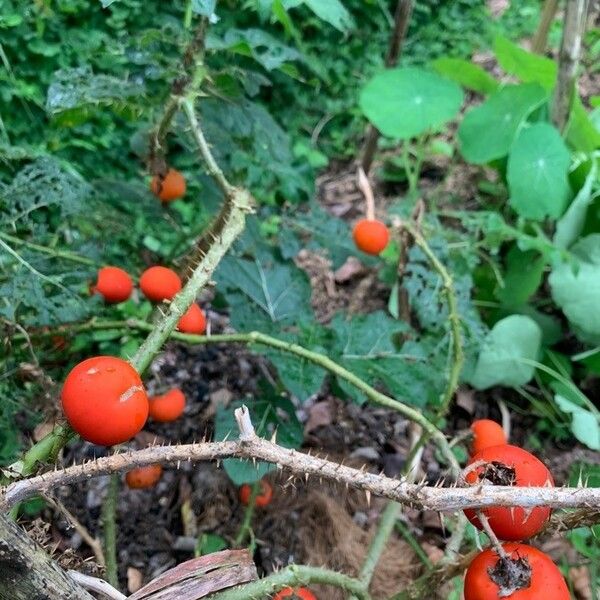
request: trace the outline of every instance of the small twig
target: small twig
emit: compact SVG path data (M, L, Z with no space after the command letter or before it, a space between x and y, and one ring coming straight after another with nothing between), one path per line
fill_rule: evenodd
M455 527L446 545L444 556L441 560L441 564L447 564L454 563L459 555L461 545L465 535L468 523L467 519L463 512L458 512L456 520Z
M101 579L82 574L73 570L67 571L68 576L81 586L86 589L99 593L114 600L126 600L127 597L112 586L107 582Z
M0 231L0 238L1 238L13 244L21 245L43 254L57 258L92 266L98 266L98 263L91 259L71 252L45 246L24 240L6 233Z
M510 412L506 404L502 399L498 399L497 402L501 414L502 422L502 427L504 431L507 440L510 440L511 430L511 417Z
M487 516L481 511L477 511L477 515L478 519L489 539L491 545L496 552L500 558L505 559L509 558L507 554L489 523Z
M102 522L104 537L104 544L106 568L106 576L109 583L114 587L118 586L117 554L116 549L116 519L117 499L120 481L119 473L113 473L110 477L107 493L102 508Z
M246 538L251 532L251 526L256 506L256 499L259 494L261 489L261 484L259 480L251 486L251 493L246 506L245 507L243 519L237 536L234 541L234 547L241 547L246 540Z
M87 529L67 508L63 503L47 494L43 497L57 510L64 515L64 516L81 537L86 544L92 549L97 563L100 567L105 567L106 563L101 543L94 537L90 533Z
M360 165L357 172L357 183L365 199L366 207L366 218L369 220L375 220L375 205L374 196L371 185L362 167Z
M534 36L531 47L532 51L537 54L545 54L547 44L549 31L558 9L559 0L545 0L537 30Z

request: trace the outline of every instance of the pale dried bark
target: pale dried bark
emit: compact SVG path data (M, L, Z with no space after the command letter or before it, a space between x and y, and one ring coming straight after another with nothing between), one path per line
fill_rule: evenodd
M4 514L0 514L0 600L94 600L93 596L75 582L51 559L49 555L32 540L27 535L24 531Z

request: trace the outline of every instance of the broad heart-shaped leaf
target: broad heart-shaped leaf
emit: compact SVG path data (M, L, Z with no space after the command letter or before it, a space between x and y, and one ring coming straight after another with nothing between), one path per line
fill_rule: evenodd
M593 200L592 189L597 182L597 178L598 168L596 160L592 160L590 170L583 185L562 218L557 223L553 243L560 248L568 248L579 236L583 230L587 213L588 207Z
M369 81L360 94L360 107L369 120L386 136L399 139L408 139L429 131L434 131L454 117L462 105L463 99L463 92L457 84L433 72L413 67L386 70L378 74Z
M470 379L470 383L477 389L486 389L496 385L510 386L514 387L524 385L533 377L535 367L524 363L523 359L531 361L536 360L540 347L542 334L540 328L531 318L521 315L512 315L497 322L489 333L484 342L473 374Z
M567 177L570 161L570 154L559 133L553 126L545 123L536 123L522 131L514 143L509 154L507 174L510 195L509 203L520 216L541 221L546 217L557 218L563 213L570 195L570 189Z
M524 82L537 82L549 91L555 86L557 77L557 64L551 59L529 52L515 44L503 36L497 36L495 40L494 50L499 64L506 73L514 75Z
M234 415L234 410L245 404L249 407L250 416L256 432L259 436L269 439L276 433L276 440L279 445L288 448L298 448L302 444L303 436L303 429L295 414L295 409L291 402L283 396L277 394L270 388L265 387L260 398L244 401L236 401L226 408L219 407L215 419L215 441L221 441L225 439L233 440L237 439L239 432ZM225 470L235 485L241 485L245 483L253 483L259 480L276 466L263 462L257 462L255 466L251 460L227 459L223 462Z
M571 415L571 430L576 439L590 448L594 450L600 450L600 424L597 416L587 409L558 394L553 397L560 410Z
M532 83L517 85L509 85L492 94L485 102L467 112L459 128L458 133L462 154L469 163L482 164L501 158L507 155L519 129L528 116L532 112L547 100L547 92L538 84Z
M321 19L327 22L340 31L345 31L354 25L351 15L339 0L303 0L303 3L308 7Z
M600 147L600 132L595 126L582 102L580 97L576 96L574 100L572 110L566 128L566 140L570 147L585 152L591 152Z
M244 258L228 255L219 265L216 275L220 290L224 295L231 309L231 325L241 331L260 330L264 332L279 331L283 328L296 324L303 316L310 321L312 314L310 300L311 292L309 283L305 274L292 263L280 263L274 257Z
M306 359L290 353L269 347L259 347L255 349L266 355L276 368L280 379L289 392L303 402L320 390L323 384L326 374L324 369ZM299 323L299 331L298 335L286 334L279 334L278 338L289 342L298 344L309 350L328 355L326 348L329 344L330 333L316 322L305 324Z
M551 273L549 279L553 299L567 317L576 330L585 336L600 336L600 312L598 308L600 304L600 234L592 234L577 242L571 249L576 258L575 262L564 262L555 267Z
M431 64L432 68L441 75L456 82L465 88L483 94L488 94L497 90L499 86L499 82L480 66L464 59L448 57L443 57L435 60Z

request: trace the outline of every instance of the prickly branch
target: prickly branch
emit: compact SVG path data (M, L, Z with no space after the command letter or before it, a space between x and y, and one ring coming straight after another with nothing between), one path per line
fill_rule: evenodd
M249 417L247 407L235 410L240 433L239 441L197 443L186 445L153 447L134 452L119 453L61 470L57 470L11 484L3 491L3 504L7 508L39 492L47 492L56 487L86 480L92 477L129 470L133 467L156 463L167 464L176 464L187 461L193 462L222 459L231 457L262 460L305 477L314 476L335 481L371 494L391 499L423 510L442 511L458 511L467 508L485 508L491 506L507 506L534 507L542 505L557 509L577 508L586 510L597 517L600 504L600 488L521 487L497 486L448 487L428 486L423 483L412 484L405 479L399 480L349 467L321 458L282 447L256 436Z

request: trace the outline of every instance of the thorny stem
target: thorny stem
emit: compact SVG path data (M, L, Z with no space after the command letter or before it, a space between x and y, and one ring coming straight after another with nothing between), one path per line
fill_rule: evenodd
M97 262L86 257L70 252L41 245L27 241L3 232L0 232L0 238L17 245L21 245L43 254L57 258L63 259L91 266L98 266Z
M376 533L372 540L359 575L360 580L363 581L368 589L376 566L384 550L397 521L401 509L401 505L394 501L390 501L384 509L380 517ZM422 456L423 449L418 442L422 436L422 430L418 425L412 425L410 432L410 439L411 457L407 464L403 474L406 481L412 483L415 479L418 471ZM417 447L416 453L411 451Z
M243 520L238 533L235 539L234 544L235 547L241 547L251 531L251 525L256 506L256 499L261 489L261 482L259 481L253 484L251 488L251 494L244 512Z
M498 538L489 523L487 516L481 511L477 511L477 517L483 529L487 535L490 541L491 545L500 558L507 559L508 556Z
M102 522L104 537L104 548L106 563L106 578L109 584L114 587L118 587L118 580L116 548L116 516L117 500L120 478L118 473L114 473L110 477L107 493L102 508Z
M446 268L437 257L421 233L409 221L402 221L401 226L409 232L417 244L425 254L433 267L440 276L448 304L450 329L452 340L452 361L448 381L437 412L439 417L443 416L447 411L458 386L460 374L463 368L464 358L460 317L457 298L452 277Z
M450 465L453 475L457 476L460 471L460 467L444 434L439 430L419 411L378 391L360 378L325 355L311 351L297 344L286 342L260 332L255 331L247 333L222 334L206 336L201 336L176 332L170 332L170 338L194 344L231 343L261 344L294 354L322 367L361 390L374 403L391 408L422 427L434 441ZM79 325L66 327L66 331L83 331L90 330L128 328L152 331L154 326L143 321L133 319L125 321L92 321ZM52 333L63 331L59 328ZM45 331L39 335L48 335Z
M305 586L312 583L330 585L341 588L352 594L361 600L370 600L370 597L363 583L356 579L334 571L316 567L297 565L290 565L284 569L265 578L208 596L205 600L261 600L270 596L277 591L285 587Z

